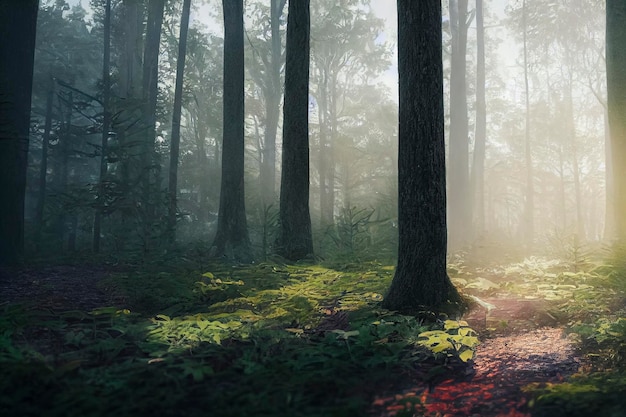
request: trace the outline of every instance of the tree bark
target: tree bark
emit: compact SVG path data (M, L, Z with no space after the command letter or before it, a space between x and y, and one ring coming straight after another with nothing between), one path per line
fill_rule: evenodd
M168 222L169 244L174 245L176 237L177 186L180 138L183 84L186 54L187 39L189 23L191 0L184 0L182 14L179 41L179 45L173 110L170 158L169 181L168 191L169 195L168 216Z
M0 187L0 264L17 264L23 254L24 242L24 206L29 135L32 83L38 4L38 0L6 0L0 8Z
M608 118L609 122L613 177L613 208L615 215L615 239L620 246L626 245L626 2L618 0L606 0L606 50Z
M245 208L244 181L244 38L243 15L243 0L223 0L224 22L224 81L223 121L222 173L217 232L214 241L215 255L227 257L242 262L248 262L252 259Z
M399 119L399 157L398 161L399 201L398 223L399 231L398 263L391 286L382 304L384 308L406 312L413 312L425 308L439 308L448 300L459 301L459 296L446 273L446 256L447 240L443 86L441 19L441 2L437 0L397 0L398 23Z
M309 0L289 1L288 12L285 81L283 141L280 204L280 236L278 252L281 256L293 261L305 258L313 254L311 223L309 207L309 164L308 113L310 50L310 19Z

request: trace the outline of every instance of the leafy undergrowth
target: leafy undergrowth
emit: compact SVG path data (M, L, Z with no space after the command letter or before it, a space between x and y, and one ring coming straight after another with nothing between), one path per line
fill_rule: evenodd
M392 277L393 268L375 264L341 270L312 265L287 266L268 263L246 267L215 264L200 272L153 273L137 272L114 275L100 284L126 304L89 311L48 311L32 306L4 303L0 320L0 414L10 416L220 416L365 416L374 395L382 387L388 389L401 379L429 378L445 365L447 371L466 367L479 340L466 323L424 311L422 317L411 317L380 309L379 302Z
M521 262L499 267L466 269L461 258L451 268L454 283L467 294L474 296L477 302L487 309L487 318L495 306L488 302L498 299L536 302L550 321L549 325L563 327L569 339L574 341L583 359L583 365L578 372L562 383L533 383L523 388L534 399L529 403L532 417L587 416L609 417L626 415L626 378L624 374L626 363L626 271L623 262L612 265L577 259L575 263L551 259L532 257ZM487 334L497 334L512 328L508 320L488 323ZM535 320L535 325L546 325Z

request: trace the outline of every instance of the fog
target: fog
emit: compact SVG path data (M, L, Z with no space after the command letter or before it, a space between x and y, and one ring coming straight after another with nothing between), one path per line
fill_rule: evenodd
M465 12L460 1L443 2L444 87L446 117L449 254L472 252L524 255L549 251L559 255L610 240L612 212L606 182L608 166L604 45L604 7L591 0L556 2L484 1L484 48L479 48L476 2L470 2ZM158 88L153 127L146 125L146 25L149 15L142 2L112 1L111 26L111 121L107 142L105 177L101 177L103 106L103 1L42 1L38 18L26 215L26 250L50 255L92 250L94 210L102 210L101 251L122 256L162 251L171 247L167 227L169 159L182 1L168 1L163 14L158 57ZM316 0L311 2L311 50L309 99L310 205L315 254L322 257L394 258L397 248L397 67L395 2L388 0ZM223 116L223 31L221 1L193 1L184 75L176 201L176 243L182 247L210 248L219 213ZM245 1L245 204L250 239L257 258L271 258L276 237L280 184L286 7L279 12L280 21L273 30L267 1ZM484 76L480 76L480 51L484 50ZM154 127L149 148L143 143ZM479 104L484 93L484 113Z

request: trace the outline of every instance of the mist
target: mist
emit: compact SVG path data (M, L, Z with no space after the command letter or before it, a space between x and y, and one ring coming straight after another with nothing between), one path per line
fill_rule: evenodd
M626 2L585 0L448 0L8 0L0 4L0 266L0 406L6 415L121 416L129 415L246 416L363 416L616 416L626 411L626 215Z

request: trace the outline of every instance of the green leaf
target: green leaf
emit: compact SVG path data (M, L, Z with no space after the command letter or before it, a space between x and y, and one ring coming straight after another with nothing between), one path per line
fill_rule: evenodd
M461 361L466 362L470 360L474 357L474 351L470 349L467 349L458 354Z

